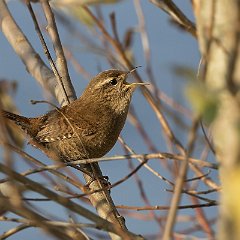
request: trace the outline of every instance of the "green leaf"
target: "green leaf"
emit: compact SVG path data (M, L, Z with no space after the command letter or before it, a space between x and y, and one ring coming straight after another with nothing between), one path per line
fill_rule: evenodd
M211 90L206 87L202 82L198 81L199 82L189 83L186 88L186 95L191 104L193 109L197 115L201 116L206 123L209 124L214 120L218 112L219 101L218 94L218 93Z
M51 4L52 5L57 9L72 17L73 17L89 27L93 27L95 24L95 23L91 16L87 13L83 7L84 6L90 6L104 4L114 4L119 2L123 0L55 0L57 1L52 1Z

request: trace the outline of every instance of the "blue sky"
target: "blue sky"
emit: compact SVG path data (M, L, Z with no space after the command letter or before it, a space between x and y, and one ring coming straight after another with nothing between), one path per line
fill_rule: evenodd
M181 66L193 69L194 71L198 68L199 58L199 54L197 42L190 34L183 32L175 27L171 24L167 15L162 11L147 1L140 1L145 17L147 31L151 48L151 60L153 72L159 89L178 102L189 108L189 105L184 96L184 90L186 82L182 77L176 75L172 69L176 66ZM0 33L0 49L1 55L0 78L18 82L17 94L13 97L19 110L24 116L35 116L40 115L48 110L47 106L41 104L37 105L31 105L29 100L42 100L45 96L39 86L27 72L24 65L16 55L2 33ZM98 73L99 68L103 70L110 68L104 57L100 55L94 54L88 51L78 38L74 37L63 27L61 23L57 22L60 34L63 44L72 50L75 58L92 76ZM132 104L142 122L159 151L167 151L165 140L158 122L153 112L139 90L134 96ZM120 39L122 39L124 33L128 27L137 27L138 21L134 8L133 1L123 1L117 4L102 6L102 10L104 18L109 26L109 13L115 12ZM42 49L33 26L30 16L25 6L18 1L10 1L9 6L15 19L27 36L33 46L46 61ZM150 197L152 205L168 205L171 195L164 190L169 187L164 182L160 181L146 170L142 169L139 174L143 181L145 189ZM112 190L112 195L117 204L142 206L145 205L141 200L137 187L133 178ZM128 120L122 134L122 135L129 145L138 153L148 153L149 151L133 126ZM101 164L104 174L108 175L112 183L125 176L129 172L127 160L117 162L109 162ZM128 226L130 230L139 234L149 234L158 232L160 227L154 222L146 222L126 217ZM133 48L136 65L143 65L137 70L145 82L149 81L145 72L145 61L142 49L141 39L138 33L135 34ZM74 85L77 95L80 96L82 91L87 84L87 80L77 73L71 63L69 63L70 75ZM35 204L40 208L54 215L57 211L60 217L64 216L64 210L60 207L47 202L43 204ZM32 239L33 233L36 239L41 239L42 233L33 229L28 229L18 234L19 239ZM190 19L194 20L193 18L190 1L175 1ZM26 151L45 162L49 164L50 162L44 155L30 146L26 146ZM164 166L157 161L151 161L150 165L164 176L172 178L165 171ZM186 135L177 127L173 121L170 121L171 126L178 138L185 142ZM108 155L119 155L123 154L122 148L118 142L115 147ZM88 34L88 28L78 23L75 27L82 33ZM27 169L26 165L17 163L18 170ZM210 214L215 215L216 207L206 211ZM167 212L157 212L157 215L164 216ZM192 211L188 210L179 213L185 215ZM38 176L34 176L33 179L39 180ZM40 9L36 7L38 14ZM184 197L182 203L186 202Z

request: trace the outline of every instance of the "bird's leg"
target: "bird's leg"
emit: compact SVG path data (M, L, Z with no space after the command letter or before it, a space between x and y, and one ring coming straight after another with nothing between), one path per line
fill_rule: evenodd
M109 180L108 182L109 178L108 176L94 176L94 174L82 166L78 165L76 165L68 163L68 166L70 166L84 173L85 174L86 174L92 179L86 183L85 187L88 188L94 181L98 179L99 180L100 180L103 185L108 187L112 185L110 184Z
M86 174L92 178L93 178L93 174L85 169L85 168L79 165L75 165L75 164L68 163L68 166L72 167L84 173L85 174Z
M102 185L107 188L110 188L107 190L110 190L111 183L109 181L109 177L107 176L94 176L96 177L92 177L91 180L86 183L85 187L89 187L93 182L97 180L100 181L101 181L101 185ZM90 176L89 173L88 175Z

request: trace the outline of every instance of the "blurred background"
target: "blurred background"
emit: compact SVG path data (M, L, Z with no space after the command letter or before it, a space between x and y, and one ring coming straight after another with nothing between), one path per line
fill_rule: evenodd
M96 16L102 19L104 25L112 36L110 14L115 13L116 25L120 41L125 44L129 58L135 66L143 66L136 70L144 82L156 81L156 87L148 86L152 93L158 95L162 110L172 130L182 144L186 146L189 129L194 114L186 96L186 89L196 80L200 59L197 40L187 32L180 28L170 19L168 15L149 1L121 1L110 1L113 3L91 4L90 8ZM80 96L88 81L95 75L101 71L113 68L125 69L121 61L109 61L110 44L99 36L101 35L93 22L79 9L70 4L62 5L56 1L52 1L59 32L66 55L70 74L77 96ZM32 117L43 114L49 110L49 105L45 104L32 105L29 100L47 100L58 104L49 93L45 92L29 73L2 33L0 39L1 62L0 67L0 79L2 83L11 83L10 92L11 100L15 105L21 115ZM131 112L121 135L128 145L138 154L161 152L177 153L176 149L171 147L154 112L139 89L133 97ZM142 166L137 174L111 190L111 194L116 205L139 206L168 206L173 193L165 190L173 188L167 182L159 178ZM175 230L178 235L179 239L208 239L214 234L217 215L217 207L188 209L179 210ZM143 235L148 239L160 239L168 211L164 210L158 211L140 211L119 209L121 213L126 219L126 224L130 231ZM42 48L29 13L25 5L20 1L9 1L8 6L15 20L29 40L32 45L48 66L49 65ZM131 170L131 164L136 167L138 163L135 159L131 160L104 162L100 164L104 175L108 176L112 184L127 175ZM148 163L156 172L174 183L179 165L172 160L166 159L151 159ZM30 203L44 214L54 219L68 219L68 212L60 206L49 201L43 202L34 201ZM192 157L203 159L210 162L215 162L214 158L210 153L200 128ZM9 238L10 239L33 239L53 239L36 228L29 228ZM33 6L49 48L53 54L52 44L45 31L46 23L39 3ZM29 145L24 144L24 150L46 164L53 163L46 156ZM194 22L193 11L191 7L191 1L175 1L190 20ZM14 154L14 166L20 172L25 171L31 167L18 156ZM39 182L46 186L51 186L50 180L41 173L31 175L31 179ZM107 156L123 155L127 153L119 141ZM189 188L199 190L207 190L206 185L200 180L189 182ZM202 168L203 173L208 175L213 181L218 183L217 171ZM181 205L194 204L193 197L186 195L182 195ZM1 233L13 227L17 223L1 222L0 227ZM207 233L199 221L199 215L209 223L209 228ZM24 196L34 198L41 198L41 196L28 191ZM211 193L207 197L217 201L217 193ZM78 172L71 170L72 174L82 180L82 178ZM196 176L193 171L188 171L188 179ZM97 239L108 239L107 235L99 234ZM148 139L141 134L141 127L147 133ZM79 190L71 187L73 193L80 194ZM146 24L144 31L139 27L142 23ZM147 69L150 65L152 75L148 74ZM92 207L85 204L87 208L95 211ZM142 183L143 194L138 181ZM146 49L150 51L146 59ZM147 35L144 43L143 34ZM128 81L134 81L133 77ZM144 193L148 200L144 199ZM114 57L118 59L117 53Z

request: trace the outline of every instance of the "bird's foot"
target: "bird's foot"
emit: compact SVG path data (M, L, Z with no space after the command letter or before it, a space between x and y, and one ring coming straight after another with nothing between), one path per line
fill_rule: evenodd
M87 182L85 186L86 188L90 188L90 184L91 185L96 182L100 184L103 189L104 187L104 190L110 190L111 184L108 180L109 180L109 177L107 176L96 176L94 177Z

